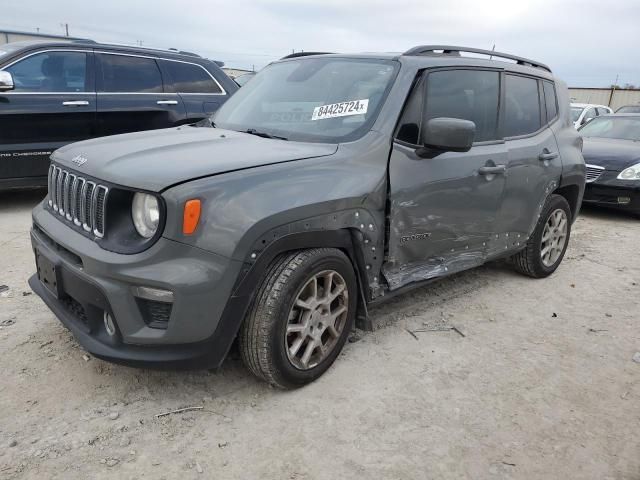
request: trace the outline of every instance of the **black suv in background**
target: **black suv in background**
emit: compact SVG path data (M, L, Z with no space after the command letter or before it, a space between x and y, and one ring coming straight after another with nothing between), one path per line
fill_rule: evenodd
M100 44L90 41L48 43L36 42L20 42L0 46L0 189L16 187L46 185L49 156L53 150L70 143L95 137L170 127L198 121L213 113L238 87L215 63L192 53Z

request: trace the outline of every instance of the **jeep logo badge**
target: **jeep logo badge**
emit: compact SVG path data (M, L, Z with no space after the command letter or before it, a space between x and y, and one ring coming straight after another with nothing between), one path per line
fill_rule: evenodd
M82 155L78 155L71 159L71 162L77 165L77 166L81 166L87 162L88 160L87 158Z

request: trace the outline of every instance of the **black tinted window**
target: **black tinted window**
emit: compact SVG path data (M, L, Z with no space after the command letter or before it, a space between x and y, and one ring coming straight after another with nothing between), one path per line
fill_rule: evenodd
M541 126L540 106L538 92L537 80L520 76L506 75L505 88L505 108L504 129L504 136L508 137L529 134L538 130Z
M424 83L422 77L417 83L411 92L400 121L396 135L397 140L415 145L419 144L419 139L422 115L422 109L424 101Z
M453 70L430 73L427 78L425 122L432 118L443 117L457 118L473 121L476 126L475 142L497 139L497 128L499 97L499 74L495 72L475 70Z
M13 75L16 92L86 92L87 68L87 54L79 52L45 52L28 57L5 69Z
M171 77L172 84L174 92L187 93L221 93L220 87L203 68L197 65L186 63L171 61L165 61L164 63Z
M557 106L555 89L553 83L545 81L544 80L543 85L546 109L546 116L547 122L551 122L557 115Z
M163 92L163 85L160 71L154 59L118 55L99 54L102 71L102 87L99 91L108 92L128 92L151 93L159 93Z

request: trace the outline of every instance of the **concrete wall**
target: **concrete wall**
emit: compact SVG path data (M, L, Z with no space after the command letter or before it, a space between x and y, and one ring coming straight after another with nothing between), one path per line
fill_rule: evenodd
M590 103L610 106L614 111L620 107L626 105L640 104L640 89L620 89L600 88L570 88L569 93L572 102L581 103Z

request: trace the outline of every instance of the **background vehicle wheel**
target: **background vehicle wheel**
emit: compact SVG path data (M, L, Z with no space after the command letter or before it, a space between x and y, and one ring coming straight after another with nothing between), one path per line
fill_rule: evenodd
M253 374L279 388L295 388L311 382L324 373L331 365L342 349L352 327L356 313L357 293L356 277L348 257L339 250L322 248L299 251L284 255L275 260L269 269L259 289L241 328L239 339L240 352L244 362Z
M548 276L556 270L562 260L569 242L572 216L570 207L565 198L559 195L553 194L549 198L542 211L534 231L523 250L513 256L512 260L516 270L522 273L535 278L542 278Z

